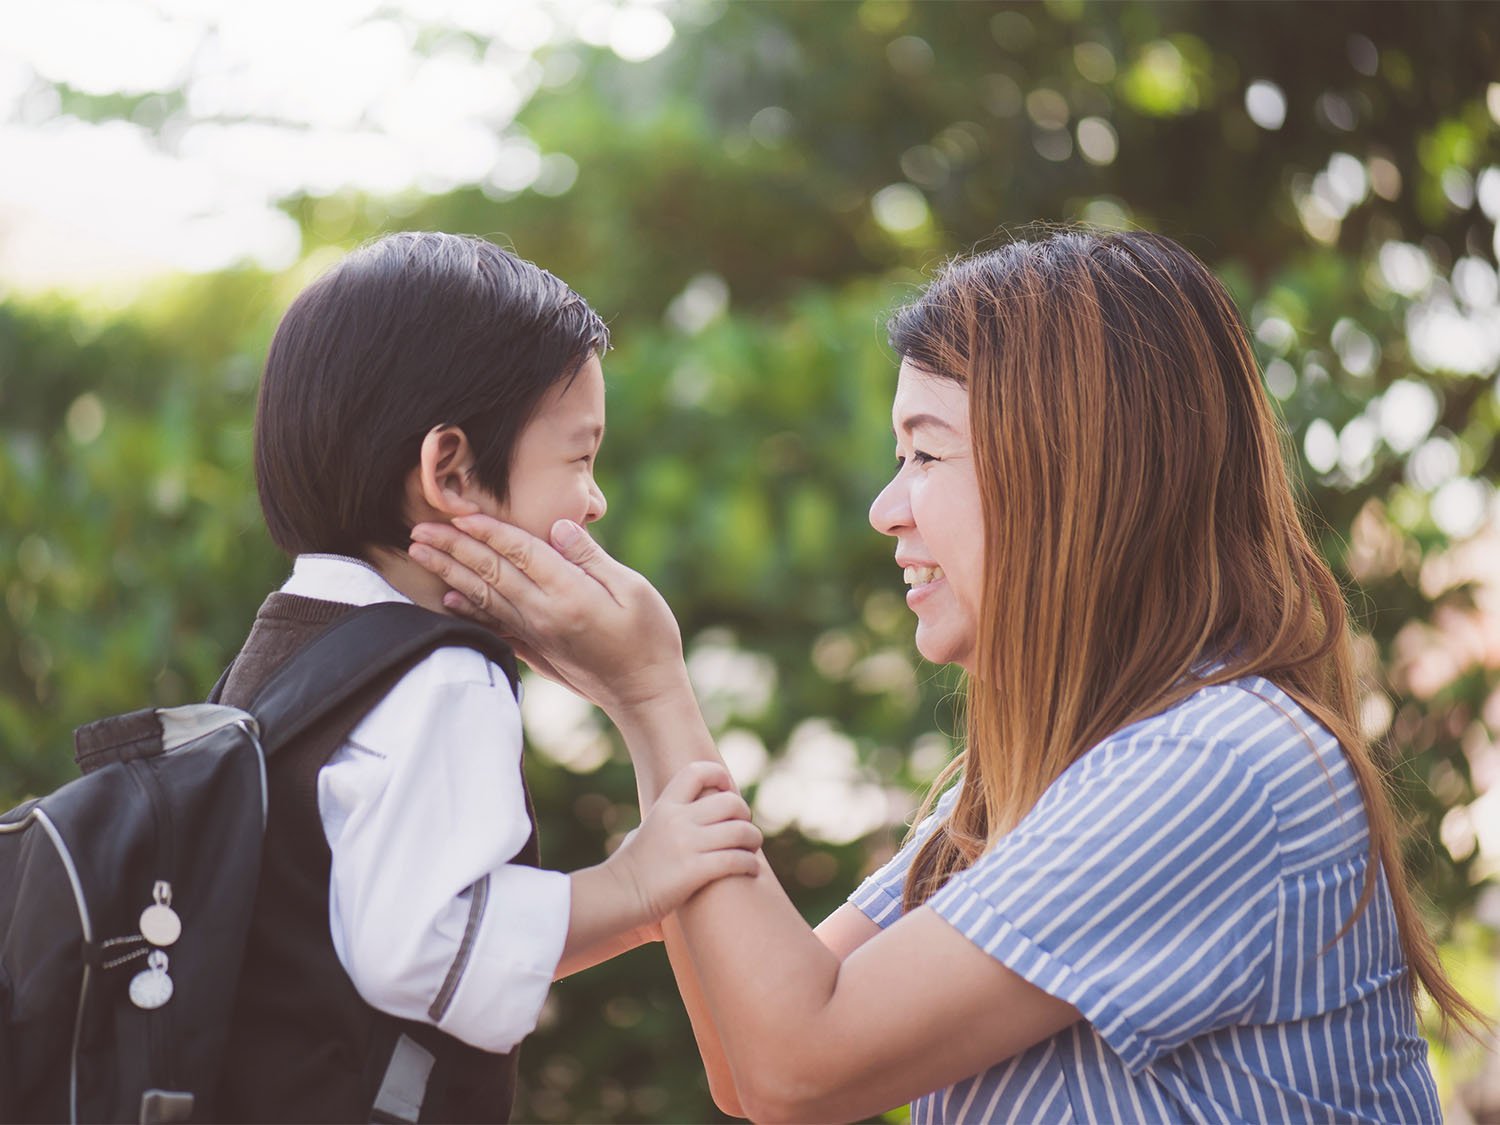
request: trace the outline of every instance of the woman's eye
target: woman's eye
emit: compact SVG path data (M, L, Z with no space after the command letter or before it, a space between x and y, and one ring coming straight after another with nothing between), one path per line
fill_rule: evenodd
M921 451L914 450L911 456L913 461L920 465L936 461L936 458Z

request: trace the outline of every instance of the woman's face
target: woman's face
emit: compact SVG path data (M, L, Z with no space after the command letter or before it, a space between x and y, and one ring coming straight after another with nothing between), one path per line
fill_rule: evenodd
M870 522L876 530L896 539L895 558L908 584L907 603L917 617L916 646L925 659L939 663L956 663L973 673L983 570L983 538L981 504L970 444L967 389L963 385L933 376L905 359L900 368L892 415L898 470L870 507Z

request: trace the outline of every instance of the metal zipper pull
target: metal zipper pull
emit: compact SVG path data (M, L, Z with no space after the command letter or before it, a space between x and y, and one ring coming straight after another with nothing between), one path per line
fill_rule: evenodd
M153 890L153 904L145 908L140 916L139 925L142 936L153 945L162 948L170 946L178 940L182 931L181 919L171 907L172 893L170 883L164 880L157 880Z

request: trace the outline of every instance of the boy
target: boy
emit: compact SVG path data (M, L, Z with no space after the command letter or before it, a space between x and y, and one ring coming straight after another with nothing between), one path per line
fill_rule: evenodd
M723 770L680 777L675 791L605 863L569 875L538 868L535 822L522 778L520 717L507 676L476 650L445 647L272 759L263 869L216 1112L227 1120L506 1120L513 1092L517 1043L533 1028L551 980L637 945L658 919L713 877L754 872L759 836ZM405 599L442 613L443 585L404 555L412 524L483 511L542 534L559 517L592 523L607 507L591 471L605 429L601 353L608 330L585 302L554 276L482 240L441 234L391 235L352 254L296 298L273 338L258 401L255 442L256 481L270 535L295 561L291 577L262 607L223 692L223 703L243 706L273 670L330 623L360 605Z

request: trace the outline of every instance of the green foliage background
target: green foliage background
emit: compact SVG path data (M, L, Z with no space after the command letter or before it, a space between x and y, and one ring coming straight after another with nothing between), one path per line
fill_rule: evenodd
M610 421L600 474L611 503L599 537L668 595L693 651L738 654L775 683L766 699L723 697L711 707L716 727L770 748L772 777L796 732L831 731L854 747L853 781L884 788L899 817L952 743L951 675L917 663L888 545L868 528L864 511L890 469L889 402L897 362L883 341L882 318L945 258L1033 221L1142 225L1184 240L1226 279L1256 332L1306 490L1307 515L1345 581L1364 637L1372 730L1381 736L1413 828L1409 857L1462 987L1494 1009L1498 856L1443 845L1439 826L1479 798L1500 728L1500 646L1480 579L1457 565L1415 450L1364 439L1394 381L1430 387L1438 408L1429 436L1487 491L1500 466L1495 365L1435 362L1411 344L1422 302L1451 298L1460 259L1495 265L1495 212L1480 205L1500 191L1500 23L1485 5L919 4L682 5L673 45L645 64L576 45L577 75L536 95L518 121L544 153L568 153L580 170L569 191L289 199L309 256L283 276L242 269L152 286L121 313L58 297L0 299L0 805L68 780L70 728L102 713L200 698L234 650L261 599L288 570L261 529L249 460L254 387L269 334L290 296L334 254L386 229L433 228L493 236L565 278L610 319L618 348L606 359ZM521 1120L704 1120L716 1118L661 951L648 948L559 985L523 1057ZM546 862L565 869L593 862L636 820L627 763L532 753ZM823 917L896 842L899 826L843 840L838 829L794 820L767 848L805 915ZM1265 130L1246 114L1245 89L1261 78L1285 92L1285 124ZM1405 293L1390 283L1389 244L1417 248L1434 276ZM1364 168L1366 190L1330 209L1329 177L1342 153ZM1307 463L1308 429L1324 423L1346 439L1339 465ZM1079 151L1080 119L1107 123L1119 155L1097 163ZM66 110L101 119L133 108L64 92ZM1439 1050L1451 1096L1476 1062ZM1493 344L1497 320L1455 299Z

